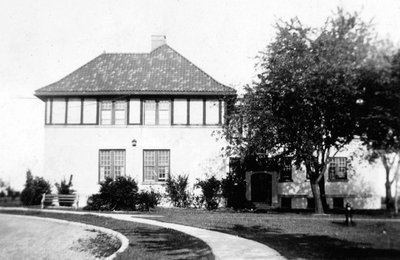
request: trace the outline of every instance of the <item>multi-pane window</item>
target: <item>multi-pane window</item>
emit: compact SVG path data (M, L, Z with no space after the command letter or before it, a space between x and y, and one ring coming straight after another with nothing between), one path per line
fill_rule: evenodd
M338 180L346 180L347 178L347 158L345 157L332 157L334 158L329 158L329 169L328 167L329 180L333 181Z
M101 102L100 111L101 109L100 116L100 121L102 125L122 125L126 124L126 101L109 101L105 100Z
M203 100L190 100L190 124L194 124L195 125L199 124L203 124Z
M217 100L207 100L205 104L206 106L206 124L218 124L219 122L219 101Z
M292 158L290 157L286 157L281 160L280 178L279 181L282 182L291 182L292 180Z
M81 100L79 99L69 99L67 104L67 124L80 124L81 120Z
M55 124L65 124L66 108L66 103L65 99L54 99L52 103L52 123Z
M168 178L170 167L170 150L143 150L143 181L164 181Z
M99 181L103 181L108 178L110 178L114 179L117 177L125 175L125 150L99 150Z
M147 125L169 125L171 120L170 118L171 114L171 102L167 100L162 100L158 101L152 100L146 100L144 103L144 123Z
M187 100L185 99L175 99L173 102L173 123L176 124L187 124Z

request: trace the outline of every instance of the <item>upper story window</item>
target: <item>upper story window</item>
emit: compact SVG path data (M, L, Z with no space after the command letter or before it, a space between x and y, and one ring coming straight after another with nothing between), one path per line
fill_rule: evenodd
M328 170L329 178L330 181L334 181L347 180L347 158L345 157L333 157L329 158L329 166Z
M206 124L209 125L214 125L219 124L220 120L220 102L217 100L208 100L205 102L206 110L205 108L206 116Z
M175 99L173 102L173 123L175 124L182 125L186 125L188 122L188 118L187 114L188 110L188 104L187 99Z
M199 99L200 100L192 99L190 101L190 120L189 120L191 125L202 125L203 123L203 114L204 110L203 105L203 100Z
M141 100L139 99L130 99L129 104L129 124L141 124Z
M131 125L135 124L140 125L217 125L223 123L225 110L223 101L215 99L188 99L180 98L168 100L149 100L137 98L133 98L128 100L98 100L94 98L80 98L73 97L69 98L57 98L45 100L45 124L49 125L54 124L63 124L76 125L80 124L87 125Z
M171 121L170 117L171 115L171 102L168 100L162 100L158 101L152 100L145 100L144 103L144 124L147 125L169 125Z
M52 123L55 124L65 124L66 114L66 103L65 99L54 99L52 102Z
M100 121L102 125L122 125L126 124L126 101L113 101L103 100L105 101L101 101L100 112Z
M80 124L81 122L81 109L82 103L81 99L68 99L67 106L67 124Z

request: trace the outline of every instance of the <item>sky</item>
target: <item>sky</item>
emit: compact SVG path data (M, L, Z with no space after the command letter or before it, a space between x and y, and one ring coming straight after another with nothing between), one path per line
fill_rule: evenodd
M379 37L388 39L398 46L400 41L400 0L382 0L378 1L354 0L350 1L318 0L242 1L228 0L210 1L156 0L138 1L81 1L70 0L66 1L42 0L29 1L15 0L0 0L0 134L0 179L8 182L17 189L22 189L25 179L26 170L31 169L34 175L40 176L43 168L44 126L44 104L33 95L34 90L55 82L104 52L150 52L150 35L159 34L166 35L168 44L221 83L240 89L243 85L251 83L255 76L255 57L264 50L274 36L274 25L278 19L287 20L297 16L304 24L317 27L322 26L327 17L340 7L347 11L359 11L365 21L372 20Z

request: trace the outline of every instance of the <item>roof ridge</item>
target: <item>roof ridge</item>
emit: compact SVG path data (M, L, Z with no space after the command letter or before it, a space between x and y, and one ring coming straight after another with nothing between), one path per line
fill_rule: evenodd
M189 60L184 56L167 44L163 44L150 52L150 54L164 46L167 47L177 54L187 62L191 64L197 68L201 73L210 79L214 81L218 84L224 87L226 87L230 89L235 92L237 91L231 87L225 85L221 83L211 76L198 66Z

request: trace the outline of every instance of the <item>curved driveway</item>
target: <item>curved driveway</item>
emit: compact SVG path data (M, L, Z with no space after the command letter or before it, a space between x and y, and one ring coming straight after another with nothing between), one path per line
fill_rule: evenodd
M202 240L209 245L213 253L217 259L286 259L273 249L263 244L236 236L214 231L192 227L176 224L168 223L142 218L138 218L133 215L123 214L108 214L89 212L73 211L51 210L35 210L38 211L53 213L65 213L70 214L85 215L89 214L103 217L107 217L122 220L129 221L169 228L177 230L198 238ZM17 210L31 210L33 209L15 208L0 208L0 209Z

